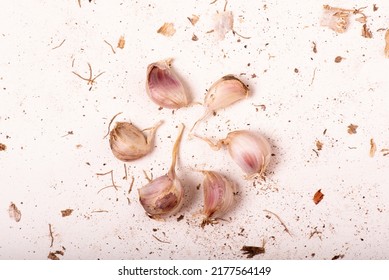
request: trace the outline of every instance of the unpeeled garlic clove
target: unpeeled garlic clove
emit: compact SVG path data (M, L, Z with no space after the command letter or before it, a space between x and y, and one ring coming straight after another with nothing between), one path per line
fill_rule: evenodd
M183 187L175 172L175 167L177 159L179 146L182 136L184 125L182 124L179 131L179 134L173 148L171 166L168 173L153 180L138 190L139 200L148 215L153 218L158 219L172 215L179 211L183 203L184 191Z
M172 59L168 59L166 60L160 61L150 64L147 69L147 75L146 90L149 96L153 102L160 106L164 108L174 109L178 109L187 106L189 103L187 94L184 87L182 83L178 77L171 69L171 65Z
M263 177L271 157L271 148L269 142L262 136L253 132L245 130L229 132L226 138L219 140L215 145L210 139L194 135L197 137L207 142L213 149L218 150L223 146L227 146L229 153L232 158L246 174L246 179L252 179L258 177Z
M144 133L131 123L125 122L118 122L115 126L110 133L110 137L109 141L111 149L115 157L121 160L126 162L135 160L140 158L150 153L153 147L154 138L156 130L162 122L157 123L154 127L143 130L149 130L148 135L145 137Z
M205 96L204 105L206 108L204 115L200 119L196 121L191 130L191 131L196 127L198 123L202 121L215 112L221 109L223 109L243 99L248 97L249 93L248 87L240 80L232 75L226 75L214 83L210 88Z
M216 172L212 171L201 171L204 176L203 184L204 202L204 207L202 213L205 217L201 225L203 227L208 224L216 223L217 219L221 218L230 210L233 205L234 201L234 195L235 187L233 183L229 181L226 177Z

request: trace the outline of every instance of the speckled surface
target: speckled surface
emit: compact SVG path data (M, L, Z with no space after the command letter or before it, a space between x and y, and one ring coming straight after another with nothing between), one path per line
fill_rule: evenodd
M228 33L222 42L210 33L212 16L224 8L224 2L198 1L97 1L81 1L81 8L76 1L0 1L0 142L8 148L0 153L0 259L46 259L50 251L63 250L62 259L245 259L240 249L244 245L260 246L265 239L266 253L253 257L260 259L330 259L337 255L347 259L387 259L389 255L389 158L381 150L389 147L389 82L387 76L389 60L384 57L384 36L389 18L389 4L382 0L362 2L374 38L368 39L361 36L362 25L353 17L347 33L340 34L320 25L323 4L355 9L346 1L229 1L227 7L234 14L234 30L248 39ZM147 183L142 170L156 177L167 173L171 160L170 153L180 122L189 127L204 111L200 105L174 111L158 108L145 94L145 73L148 64L169 57L174 58L173 67L184 81L195 101L201 101L207 89L224 74L235 74L251 88L251 97L222 111L199 126L198 133L216 140L239 128L260 132L269 139L274 153L265 182L244 181L242 173L224 150L216 152L199 140L189 141L185 132L176 171L186 190L183 208L177 215L163 222L148 219L138 201L137 189ZM150 127L161 119L165 122L157 131L154 151L148 156L128 165L128 180L123 179L125 166L112 155L105 135L110 120L117 112L124 112L116 120L127 120L142 128ZM202 176L195 169L218 170L239 184L236 205L219 224L201 229L199 213L202 207ZM72 73L88 76L88 61L95 75L104 72L92 87ZM155 32L165 22L173 22L177 31L171 38ZM12 201L22 213L19 223L9 217L8 208ZM96 176L111 170L120 189L107 188L98 193L100 189L111 184L110 176ZM316 206L311 199L320 188L325 198ZM276 212L290 231L290 236L277 219L263 210ZM378 148L373 158L369 156L371 137ZM115 48L121 34L126 38L124 49ZM200 16L199 22L193 27L188 19L193 14ZM351 124L358 125L357 134L348 134L347 127ZM69 217L61 217L61 210L74 209ZM133 191L127 195L132 175L134 179ZM339 64L333 61L338 55L344 58ZM322 150L317 151L316 141L323 143ZM49 223L53 232L53 245L49 231ZM114 46L115 54L104 40ZM317 47L317 53L313 53L313 41ZM199 41L191 40L194 33ZM373 12L373 4L379 9Z

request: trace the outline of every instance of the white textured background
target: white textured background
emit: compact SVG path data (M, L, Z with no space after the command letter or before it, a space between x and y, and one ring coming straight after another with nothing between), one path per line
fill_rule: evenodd
M76 1L11 1L0 0L0 142L8 147L0 153L0 259L45 259L50 251L65 249L63 259L245 259L240 250L243 245L261 245L266 240L266 253L254 258L273 259L330 259L338 254L347 259L389 259L389 157L379 151L389 147L389 60L384 58L384 31L376 31L389 26L389 5L386 0L364 1L276 1L229 1L227 8L233 12L236 32L252 38L245 41L229 32L224 41L219 41L209 32L212 15L223 9L225 2L164 0L136 1L81 1L81 9ZM213 152L204 142L183 138L177 170L186 191L184 206L177 216L162 222L148 219L138 201L137 189L146 183L143 170L157 177L166 173L171 161L170 155L179 122L190 126L204 112L200 105L176 111L161 110L147 98L144 87L147 64L169 57L175 58L173 66L190 89L194 100L200 101L211 84L225 74L235 74L251 87L252 97L216 114L199 127L199 133L215 139L224 138L231 130L246 129L261 131L270 141L274 151L266 182L255 183L243 181L242 173L225 151ZM124 164L113 157L105 135L110 117L119 112L124 112L116 120L130 120L139 127L146 128L161 120L166 121L158 130L153 154L127 165L129 176L134 176L135 182L128 205L127 191L131 181L124 181ZM198 214L202 207L202 188L196 189L203 176L192 171L197 168L219 170L239 184L236 207L225 217L228 221L201 229ZM342 35L319 25L323 4L352 8L367 6L365 10L373 39L361 37L362 25L352 19L349 30ZM71 71L87 76L87 62L91 63L94 74L105 71L91 88ZM173 22L177 31L173 37L164 37L155 31L165 22ZM123 188L115 191L112 187L96 194L103 187L111 184L110 177L95 174L114 170L115 183ZM23 212L18 224L7 215L11 201ZM113 54L105 39L115 47L121 34L126 38L126 46ZM266 217L265 209L278 214L292 233L290 237L274 216ZM323 201L316 206L311 199L319 188L325 195ZM375 140L378 149L374 158L369 157L370 138ZM314 151L316 139L325 144L318 157ZM187 18L193 14L200 15L200 21L193 27ZM347 134L347 126L352 123L358 125L357 134ZM68 208L75 209L71 216L63 218L60 211ZM50 249L49 223L54 231L54 244ZM254 105L266 104L266 111L258 110ZM337 55L346 58L340 63L333 63ZM311 42L316 42L318 52L313 54ZM196 42L191 40L193 33L200 39ZM176 218L182 214L185 218L177 223ZM373 2L380 8L373 13ZM152 235L168 243L160 243ZM63 46L53 50L65 39ZM73 135L63 136L73 130Z

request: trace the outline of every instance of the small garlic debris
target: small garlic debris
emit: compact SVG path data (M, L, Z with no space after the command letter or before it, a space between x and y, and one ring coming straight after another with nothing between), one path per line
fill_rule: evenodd
M161 34L165 36L170 37L174 35L176 31L173 23L164 23L157 31L157 33Z
M123 49L125 45L125 40L124 36L120 36L117 47L121 49Z
M187 17L190 22L193 26L199 21L200 17L196 15L193 14L192 17Z
M141 131L135 126L131 123L125 122L120 122L116 123L115 127L111 130L110 135L109 143L112 151L115 157L122 161L127 162L135 160L140 158L150 153L153 147L154 138L157 128L162 124L162 120L154 126L150 128L145 129ZM146 137L142 131L147 130L149 131Z
M139 200L144 209L149 216L154 219L161 219L168 216L173 215L178 212L182 205L184 194L184 190L179 179L176 177L175 167L177 159L179 146L181 141L184 128L184 124L181 124L178 135L173 148L172 155L172 161L171 166L167 174L159 177L154 180L150 180L149 183L138 190Z
M347 10L345 9L332 7L328 5L323 6L324 10L323 15L321 20L321 24L322 26L326 26L338 33L342 33L346 32L350 22L349 18L352 11L351 10Z
M386 58L389 58L389 30L388 28L385 34L385 46L384 53Z
M201 171L204 176L203 184L204 202L204 207L202 213L205 217L201 225L203 227L208 224L212 224L217 223L217 220L223 217L231 208L233 204L234 200L234 194L235 188L234 184L225 177L217 172L211 171Z
M211 86L206 95L204 101L204 105L206 108L204 115L200 119L196 121L191 130L192 132L196 125L211 115L218 110L223 109L241 100L248 97L249 93L248 87L240 80L232 75L226 75L218 80Z
M264 173L270 161L271 155L271 148L269 142L261 135L245 130L239 130L228 133L226 139L221 139L215 145L210 139L194 135L194 136L205 141L207 143L215 150L219 150L223 146L228 146L229 154L236 163L246 174L245 178L247 179L264 178Z
M187 94L184 87L182 83L178 77L171 69L171 65L172 59L167 59L165 60L156 62L149 65L147 69L147 75L146 90L148 94L152 101L163 108L176 109L187 106L189 103Z
M21 212L17 207L15 204L16 203L11 202L11 203L8 210L9 214L9 217L13 219L17 222L19 222L21 219Z
M213 17L213 30L216 34L219 40L224 40L225 36L228 32L233 30L233 25L234 21L233 19L233 15L231 11L223 11L221 12L217 12Z

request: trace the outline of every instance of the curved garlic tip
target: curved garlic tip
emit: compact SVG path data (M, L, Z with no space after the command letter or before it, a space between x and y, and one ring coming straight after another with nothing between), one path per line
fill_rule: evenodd
M179 134L175 142L172 153L172 164L167 174L149 182L149 183L138 190L139 198L141 204L149 216L156 219L163 218L175 214L182 206L184 194L184 190L175 172L175 167L178 155L178 151L184 129L184 125L182 123L179 130Z
M207 93L205 97L204 103L206 110L203 116L198 120L194 124L190 131L192 131L197 125L199 123L211 115L218 110L223 109L241 100L248 97L249 93L248 87L240 80L232 75L226 75L214 83L210 88Z
M269 142L262 136L249 131L240 130L242 131L238 131L230 132L227 136L227 138L222 140L223 144L227 145L230 154L232 158L240 167L246 174L246 179L253 179L257 177L263 177L265 171L270 161L271 155L271 148Z
M189 103L187 94L184 87L182 83L178 77L171 69L171 59L161 61L150 64L147 69L147 75L146 90L148 94L152 101L163 108L176 109L187 106Z
M217 223L217 220L223 217L231 208L234 202L234 193L235 189L234 184L225 177L216 172L210 171L201 171L204 175L203 185L204 199L204 208L202 213L205 217L202 222L201 227L203 227L208 224L212 224Z
M130 123L126 122L120 122L116 123L115 127L111 130L110 135L109 143L112 151L115 157L121 160L126 162L135 160L140 158L146 155L152 151L153 145L156 129L161 125L162 121L153 127L145 130L149 130L147 137L137 127Z

